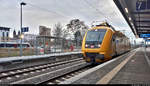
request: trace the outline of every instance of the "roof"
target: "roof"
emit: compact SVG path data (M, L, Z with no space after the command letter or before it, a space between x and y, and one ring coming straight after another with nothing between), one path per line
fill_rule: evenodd
M126 37L127 38L123 33L119 31L115 31L115 35L119 36L120 37Z
M132 31L136 37L140 37L140 34L150 34L150 0L114 0L115 3L125 19L130 27Z
M21 43L15 42L0 42L0 44L19 44ZM28 42L24 42L21 44L30 44Z
M7 27L0 27L0 31L1 30L9 31L11 29Z
M38 39L42 38L55 39L66 39L61 37L48 36L39 35L36 37L37 39L40 38Z

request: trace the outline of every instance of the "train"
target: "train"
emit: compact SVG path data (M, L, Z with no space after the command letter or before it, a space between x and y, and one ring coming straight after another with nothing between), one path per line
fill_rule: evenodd
M85 61L89 63L101 63L109 60L118 55L122 54L131 50L131 46L129 38L125 36L122 32L114 30L116 29L106 22L105 22L103 23L102 23L93 27L86 32L83 38L82 45L82 54Z
M0 42L0 48L20 48L20 43L14 42ZM30 43L24 43L23 41L22 46L24 48L30 48L31 47Z

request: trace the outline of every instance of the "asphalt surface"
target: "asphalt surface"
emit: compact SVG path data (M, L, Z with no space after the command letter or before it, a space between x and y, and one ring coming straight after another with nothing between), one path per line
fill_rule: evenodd
M147 62L144 54L145 52L144 48L142 48L136 53L137 54L133 56L127 63L118 73L110 82L110 84L150 84L150 68Z

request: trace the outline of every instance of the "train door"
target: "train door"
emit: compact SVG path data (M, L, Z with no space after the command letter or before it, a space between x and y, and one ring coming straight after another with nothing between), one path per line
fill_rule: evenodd
M112 56L116 55L116 41L115 43L116 36L114 34L112 37Z
M121 44L120 46L120 41L119 37L116 37L115 42L116 50L115 51L117 55L119 55L121 50L120 49Z

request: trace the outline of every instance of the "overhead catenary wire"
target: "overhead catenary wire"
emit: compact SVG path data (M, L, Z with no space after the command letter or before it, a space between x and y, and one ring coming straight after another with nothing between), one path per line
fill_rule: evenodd
M108 20L110 20L108 21L112 24L114 24L109 17L106 17L104 13L103 13L98 9L96 8L90 3L86 0L84 0L86 3L87 4L97 11L99 13ZM115 23L115 25L116 25L116 24Z
M70 18L70 16L68 16L64 15L59 12L52 11L52 10L41 7L34 4L33 4L26 2L26 3L32 7L37 8L40 10L51 13L53 13L60 16Z
M26 3L32 7L37 8L43 11L53 13L57 15L59 15L63 17L71 17L69 16L64 15L59 12L56 12L49 9L47 9L37 5L26 2ZM97 9L96 9L97 11L99 10Z
M105 18L108 20L109 20L109 22L113 24L109 18L109 17L104 16L105 14L100 11L98 11L100 10L96 8L90 3L86 0L84 0L86 4L87 4L94 9L99 13Z
M43 11L50 12L50 13L53 13L57 15L58 15L63 17L69 17L69 16L64 15L62 13L59 12L55 12L55 11L48 9L42 7L34 4L31 4L31 3L26 3L31 6L39 9ZM96 10L98 13L105 17L106 19L109 20L110 23L112 23L112 25L114 25L114 23L112 23L111 19L109 17L106 17L104 13L101 12L100 10L94 7L93 5L86 0L82 0L87 3L86 4L88 4L91 7ZM116 24L115 25L116 26ZM70 17L71 18L71 17ZM118 27L119 27L119 26Z
M121 27L117 25L113 23L112 23L111 19L109 17L105 16L105 14L98 9L93 6L93 5L86 0L83 0L84 2L94 9L105 18L108 20L109 20L109 21L111 24L116 26L120 28ZM117 16L118 16L118 15L117 14ZM125 34L125 33L124 32L124 34Z
M29 6L33 7L46 12L53 13L60 16L70 19L73 18L73 17L66 15L61 14L63 13L58 12L48 9L42 7L37 5L26 2ZM89 15L88 17L90 17Z

